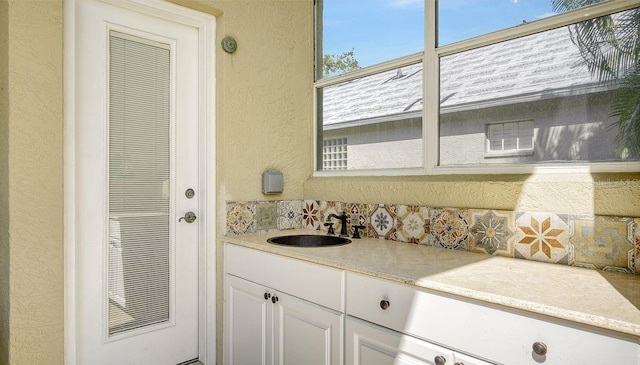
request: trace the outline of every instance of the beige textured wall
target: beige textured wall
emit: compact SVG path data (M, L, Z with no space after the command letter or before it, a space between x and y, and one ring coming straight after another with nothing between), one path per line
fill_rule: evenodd
M311 30L312 2L308 0L292 1L213 1L224 12L218 19L218 40L228 35L235 37L238 43L238 51L230 55L218 48L218 143L218 172L221 176L220 201L237 200L302 199L302 184L310 175L311 170L310 151L308 147L311 143L312 85L312 41ZM284 194L266 196L261 193L261 173L268 168L278 168L284 173Z
M416 204L434 207L453 207L516 210L578 214L588 214L630 216L636 217L640 216L640 174L636 173L622 174L557 174L535 175L494 175L434 176L394 177L311 178L304 183L304 199L333 200L348 202L376 203Z
M62 103L62 0L13 0L6 4L8 12L8 35L8 61L9 118L3 139L8 140L8 205L10 246L9 267L10 309L9 364L63 364L63 243L62 128L63 124ZM0 167L0 173L6 174L6 168Z
M8 364L9 329L9 248L8 183L8 102L8 54L7 50L8 32L8 3L5 1L0 1L0 364Z

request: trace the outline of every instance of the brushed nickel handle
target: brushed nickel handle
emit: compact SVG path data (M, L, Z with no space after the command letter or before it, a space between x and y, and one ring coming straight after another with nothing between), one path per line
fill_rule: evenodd
M180 223L183 219L184 220L188 223L193 223L196 219L197 218L195 214L191 211L187 212L185 215L178 220Z
M535 342L532 346L533 352L538 355L543 356L547 354L547 345L542 342Z
M271 294L267 292L265 292L264 295L264 299L267 300L270 298L271 298Z

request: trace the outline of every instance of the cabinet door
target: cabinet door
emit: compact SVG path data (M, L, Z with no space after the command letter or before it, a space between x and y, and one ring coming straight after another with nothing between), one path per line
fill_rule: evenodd
M452 351L412 337L370 323L347 317L346 326L346 365L428 365L454 364Z
M225 275L225 309L224 364L232 365L259 364L265 365L272 364L272 318L273 304L265 298L265 294L271 295L270 291L261 286L230 275Z
M277 302L274 308L274 322L275 364L282 365L287 364L324 365L342 365L343 314L285 294L276 294Z

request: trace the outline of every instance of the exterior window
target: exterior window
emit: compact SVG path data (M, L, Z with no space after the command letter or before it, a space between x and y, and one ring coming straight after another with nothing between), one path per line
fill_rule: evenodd
M323 141L323 166L324 170L343 170L347 169L347 138L338 138L334 139L328 139Z
M518 122L492 123L487 125L487 130L486 134L487 142L487 153L486 157L516 155L525 153L530 155L533 154L534 138L534 125L533 121L520 121Z
M621 82L612 79L602 80L592 69L584 55L586 45L576 42L576 32L593 25L581 22L441 57L440 62L440 93L441 97L439 121L440 141L440 166L491 164L543 164L573 162L603 162L632 160L625 145L620 144L621 129L617 123L621 118L614 116L615 106L622 98L619 92ZM532 144L532 122L527 131L522 132L523 122L490 125L486 133L490 142L487 156L477 152L486 149L483 133L487 123L496 120L515 120L535 119L537 132L535 148ZM638 8L615 14L606 19L621 23L626 17L639 16ZM603 18L597 18L595 24L608 21ZM522 149L533 153L523 154Z
M350 153L346 171L360 170L359 174L422 174L531 172L548 165L587 166L592 172L640 171L640 101L637 91L640 85L640 9L636 3L604 0L549 0L490 3L486 0L457 1L383 1L349 2L337 0L316 0L316 44L315 107L316 172L334 170L325 157L325 140L348 137ZM393 42L386 42L375 27L392 34L402 52L396 52ZM423 52L412 54L410 42L414 35L423 43ZM403 13L404 7L415 6L412 10L423 19L419 22ZM396 13L387 13L383 6L395 6ZM496 20L495 12L505 15ZM374 20L375 28L366 25ZM374 53L375 59L364 55Z
M422 64L415 64L328 86L322 89L322 102L321 107L323 124L320 132L325 142L331 138L346 137L349 141L349 164L344 168L351 170L417 168L423 166L422 137ZM327 165L324 150L322 170L337 170L331 165Z

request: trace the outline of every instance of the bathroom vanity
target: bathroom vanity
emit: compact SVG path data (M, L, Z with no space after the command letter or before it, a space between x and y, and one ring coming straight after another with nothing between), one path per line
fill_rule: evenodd
M267 243L269 237L291 233L310 233L298 231L225 237L224 316L224 364L433 364L437 365L536 364L640 364L640 278L632 275L606 273L566 266L503 258L388 241L363 238L345 246L303 248L278 246Z

